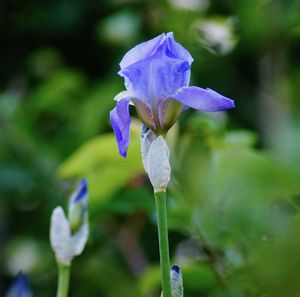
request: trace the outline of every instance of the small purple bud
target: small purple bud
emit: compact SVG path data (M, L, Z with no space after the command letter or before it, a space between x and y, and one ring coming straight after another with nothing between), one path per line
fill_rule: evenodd
M179 274L180 272L180 266L176 264L172 266L172 270Z
M84 198L87 193L88 189L87 188L87 181L84 177L84 179L82 179L77 189L77 190L75 198L75 202L79 202L80 200Z
M6 297L32 297L32 293L29 287L28 281L26 276L22 273L20 272L17 277L17 278L10 288L7 294L6 293Z
M86 179L82 179L79 184L77 188L73 193L70 199L69 204L68 214L68 218L72 231L72 232L76 232L84 222L87 218L88 206L88 190L87 181Z

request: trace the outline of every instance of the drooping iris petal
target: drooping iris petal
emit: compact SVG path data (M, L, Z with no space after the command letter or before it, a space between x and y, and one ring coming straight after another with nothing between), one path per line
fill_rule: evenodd
M128 90L133 93L135 97L141 100L150 102L165 98L173 94L182 87L188 86L190 78L190 61L176 56L178 49L173 53L168 43L172 42L167 38L159 47L156 51L155 54L150 57L135 63L120 71L119 73L125 80L125 85Z
M137 62L145 59L149 57L154 54L161 44L166 38L166 36L164 33L146 42L144 42L136 46L127 52L119 64L121 68L122 69L123 69Z
M234 108L234 101L230 99L225 97L218 93L210 89L205 89L198 87L193 86L189 87L185 87L180 90L174 95L171 97L187 106L198 110L205 111L220 111L229 109Z
M119 152L123 157L126 157L129 143L130 139L130 123L131 123L129 111L129 104L130 98L127 97L118 101L116 106L110 113L110 119L115 136L118 144Z

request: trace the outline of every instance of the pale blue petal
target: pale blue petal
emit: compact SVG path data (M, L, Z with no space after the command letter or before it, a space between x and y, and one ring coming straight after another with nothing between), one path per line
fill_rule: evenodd
M129 144L130 140L130 123L131 123L129 111L129 106L130 98L128 97L117 102L116 106L110 113L110 119L118 145L120 155L124 157L126 157Z
M121 69L123 69L137 62L145 59L153 55L162 43L166 38L166 36L164 33L146 42L144 42L136 46L127 52L121 61L119 65L120 65Z
M189 52L181 45L175 41L173 32L169 32L168 34L167 32L167 41L169 50L172 52L175 57L180 58L186 60L190 65L193 61L193 59Z
M135 97L141 100L151 102L154 100L164 99L175 93L179 89L188 85L190 78L190 62L181 58L177 58L169 49L166 40L157 50L155 54L149 58L145 59L127 67L118 73L125 78L125 85L128 90L133 93Z
M221 111L233 108L235 108L234 101L230 99L225 97L218 93L210 89L205 89L198 87L193 86L189 87L184 87L174 95L171 97L187 106L198 110L205 111Z

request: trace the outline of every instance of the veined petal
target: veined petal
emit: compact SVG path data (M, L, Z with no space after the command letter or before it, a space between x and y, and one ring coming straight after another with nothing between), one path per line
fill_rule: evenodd
M158 105L158 115L160 124L160 128L166 131L174 124L179 115L182 110L183 106L181 103L176 100L175 100L168 98L166 99L161 101Z
M149 103L138 99L133 99L133 102L136 109L137 113L139 117L143 122L145 124L151 129L154 130L156 129L156 125L153 112Z
M168 97L173 94L179 89L183 87L188 86L190 78L190 63L185 59L176 57L169 48L167 41L164 41L156 51L156 53L150 57L139 61L119 71L119 75L124 76L126 89L134 94L134 97L144 101L150 102Z
M218 93L210 89L205 89L194 86L189 87L185 87L180 89L176 94L171 97L185 105L192 108L203 111L221 111L233 108L235 108L234 101L230 99L225 97Z
M126 157L130 139L130 123L131 123L129 111L129 104L130 98L128 97L122 99L118 101L116 106L110 113L110 119L118 145L120 155L124 157Z
M161 44L166 38L166 36L164 33L146 42L144 42L136 46L127 52L121 61L119 65L120 65L121 69L128 67L130 65L147 58L154 54Z

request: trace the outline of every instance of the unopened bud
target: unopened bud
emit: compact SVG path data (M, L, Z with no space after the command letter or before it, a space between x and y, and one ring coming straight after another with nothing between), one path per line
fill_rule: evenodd
M67 219L63 210L61 207L55 208L51 216L50 237L50 242L58 263L68 266L74 257L81 254L88 238L88 210L87 201L88 197L87 188L87 184L85 180L82 180L76 191L72 195L69 203L68 216L69 220Z
M18 277L9 289L5 297L31 297L33 296L29 286L27 278L24 274L20 273L19 273Z
M153 131L144 128L143 130L142 128L141 145L142 157L145 170L149 177L151 183L154 189L154 192L158 192L163 191L166 189L170 179L171 169L169 161L169 150L163 136L156 137Z
M172 293L172 297L183 297L183 287L182 276L179 265L173 265L171 271L171 283Z
M82 179L76 190L72 195L69 201L68 215L68 219L70 224L72 233L75 233L86 220L87 222L88 210L88 204L87 206L88 198L87 181L84 179Z
M182 276L179 265L173 265L171 271L170 270L171 286L171 291L172 297L183 297L183 287ZM162 292L161 297L163 297L163 293Z

